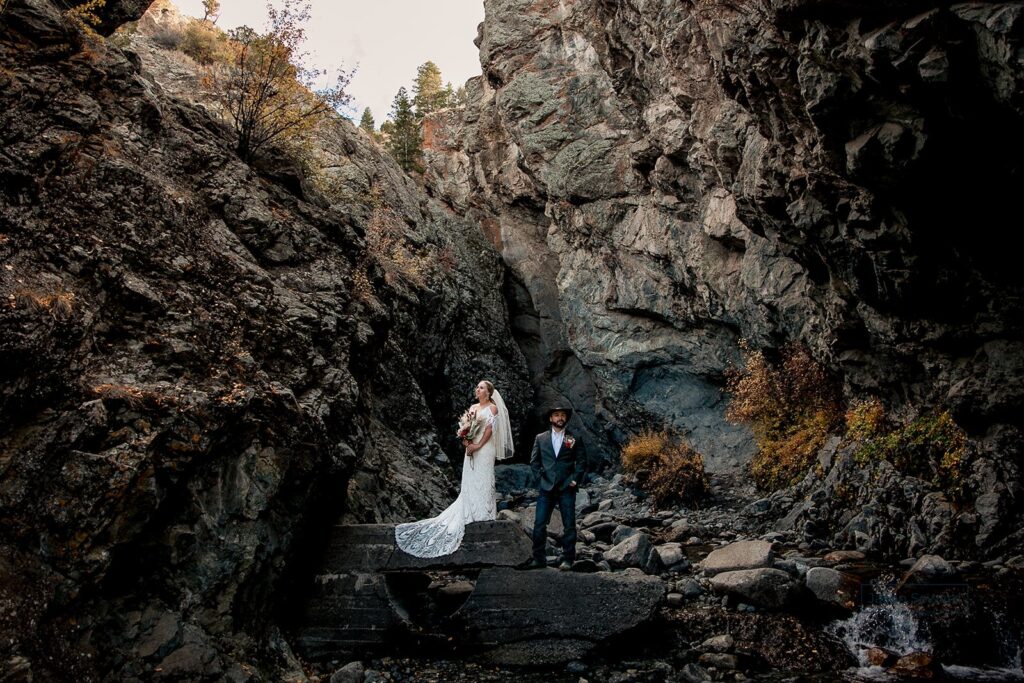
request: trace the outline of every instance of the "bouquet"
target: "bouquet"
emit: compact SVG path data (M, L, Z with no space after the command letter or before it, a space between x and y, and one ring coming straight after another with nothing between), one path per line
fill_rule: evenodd
M458 424L456 432L456 437L472 442L480 434L482 427L482 422L475 419L475 415L471 411L467 410L460 418Z

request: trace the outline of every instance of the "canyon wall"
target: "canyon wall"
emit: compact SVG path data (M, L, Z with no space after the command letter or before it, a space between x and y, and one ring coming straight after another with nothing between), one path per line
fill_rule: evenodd
M320 142L335 196L326 196L278 149L247 166L234 153L231 131L214 111L193 99L198 71L183 55L159 50L138 34L130 42L87 39L68 23L63 6L43 0L6 2L0 44L0 467L0 667L6 680L133 680L136 676L202 680L279 680L301 670L277 626L295 604L297 582L316 569L304 560L322 547L332 523L410 520L438 512L455 496L454 424L480 378L494 379L520 422L529 399L526 364L510 336L500 259L476 228L428 198L370 138L343 120L323 130ZM145 7L108 1L101 11L102 32L140 14ZM381 221L395 249L379 248Z
M467 108L438 113L429 121L427 186L457 212L479 222L508 265L512 325L540 391L569 399L606 452L637 428L670 426L688 435L714 471L742 467L754 451L748 432L724 421L723 372L739 359L738 340L771 351L790 341L803 343L842 380L847 397L879 396L899 410L947 405L974 436L984 438L1021 422L1024 370L1020 271L1007 240L1018 222L1015 195L1021 184L1023 63L1020 3L743 1L595 0L488 0L478 39L484 76L470 81Z

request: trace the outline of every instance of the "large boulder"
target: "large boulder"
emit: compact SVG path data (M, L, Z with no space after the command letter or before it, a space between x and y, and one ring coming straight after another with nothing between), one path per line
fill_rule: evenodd
M494 568L481 571L475 590L458 614L465 626L467 642L489 649L483 655L484 659L495 664L518 665L554 664L584 657L602 642L637 626L652 618L666 591L664 581L634 571L589 574L562 572L551 569L524 571Z
M799 587L787 572L771 568L750 569L730 571L717 574L711 580L712 587L715 592L729 595L754 605L772 609L783 609L794 605L799 595Z
M763 567L771 567L774 561L774 555L771 542L757 540L735 542L713 551L704 559L701 566L706 575L711 576L723 572L758 568Z

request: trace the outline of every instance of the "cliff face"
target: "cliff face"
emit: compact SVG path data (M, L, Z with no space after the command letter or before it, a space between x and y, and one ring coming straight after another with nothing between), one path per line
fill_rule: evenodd
M513 325L537 383L572 400L592 426L603 422L613 438L645 424L666 424L687 432L714 470L741 466L753 451L748 435L723 420L722 377L744 336L757 348L777 348L787 341L801 341L842 378L848 396L878 395L897 407L946 404L976 437L1020 423L1024 381L1022 277L1005 241L1016 223L1015 190L1021 183L1023 58L1020 4L753 2L488 0L478 42L485 76L471 82L469 107L434 117L427 183L455 209L481 223L511 269Z
M121 680L157 672L190 680L278 680L297 665L273 626L288 608L290 577L303 572L303 550L323 544L322 530L337 520L390 521L426 516L452 499L454 470L441 448L456 452L448 429L485 376L501 387L519 423L525 411L526 367L508 332L499 258L475 228L429 199L377 146L345 121L324 132L322 143L343 202L328 199L278 156L261 160L255 170L237 160L228 131L208 110L175 96L172 85L185 71L169 73L143 41L129 52L80 37L66 26L59 7L42 0L6 2L0 41L0 358L0 656L5 668L44 680ZM393 251L372 248L382 221L405 253L424 257L416 271L405 270Z

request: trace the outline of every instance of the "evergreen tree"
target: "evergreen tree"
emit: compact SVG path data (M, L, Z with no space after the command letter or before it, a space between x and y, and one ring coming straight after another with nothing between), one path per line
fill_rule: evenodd
M455 93L455 97L450 106L461 107L467 106L468 101L468 94L464 86L459 86Z
M446 108L458 106L456 99L456 92L450 82L447 83L443 92L442 104L442 108Z
M402 86L396 95L392 105L390 116L392 127L387 143L387 149L404 170L422 172L420 161L422 155L420 131L420 122L413 110L412 103L409 98L406 89Z
M417 74L413 88L414 97L413 102L416 116L421 119L430 113L444 107L445 92L443 88L441 73L439 67L430 60L418 67Z
M363 112L359 125L360 128L372 135L375 133L375 121L370 108L366 107Z

